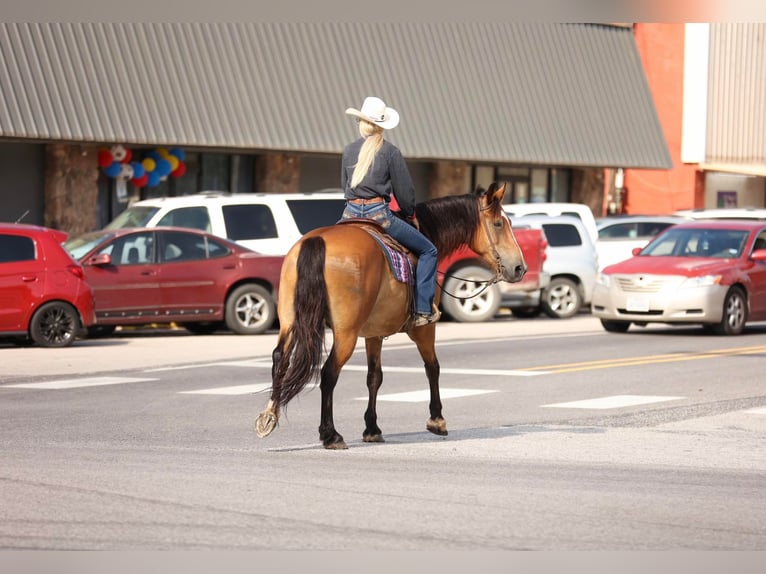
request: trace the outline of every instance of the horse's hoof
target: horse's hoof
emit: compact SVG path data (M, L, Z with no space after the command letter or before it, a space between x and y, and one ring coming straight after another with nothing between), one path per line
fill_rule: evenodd
M448 432L446 427L446 423L444 419L429 419L427 422L427 430L432 433L441 436L447 436Z
M333 450L343 450L348 449L348 448L345 442L341 439L340 441L334 442L328 444L324 444L324 448L326 449Z
M364 435L363 437L363 441L369 443L381 443L385 442L385 440L382 435L383 434L378 433L376 434Z
M277 418L273 412L269 411L263 411L258 417L255 423L255 433L261 438L268 436L276 428Z

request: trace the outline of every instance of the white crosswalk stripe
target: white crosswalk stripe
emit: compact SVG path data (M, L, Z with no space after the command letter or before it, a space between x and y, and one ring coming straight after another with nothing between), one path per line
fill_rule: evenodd
M419 391L385 394L378 394L377 401L404 402L429 402L431 393L427 390L419 390ZM450 399L491 393L500 392L496 390L466 389L447 388L440 388L440 399ZM362 401L366 401L369 397L358 397L354 400Z
M156 381L159 379L149 378L109 377L85 377L87 378L67 379L36 383L23 383L6 385L5 388L20 388L46 390L57 390L99 386Z
M567 408L590 409L610 409L649 404L660 402L684 399L684 397L663 396L623 395L612 396L569 402L542 405L542 407L551 408Z

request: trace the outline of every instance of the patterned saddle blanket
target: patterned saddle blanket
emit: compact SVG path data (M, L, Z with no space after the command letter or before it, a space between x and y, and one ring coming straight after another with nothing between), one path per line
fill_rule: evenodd
M385 232L383 228L378 223L366 218L350 218L341 220L336 224L357 224L372 236L380 245L388 261L393 274L397 281L410 285L414 285L414 267L416 264L416 259L410 251Z

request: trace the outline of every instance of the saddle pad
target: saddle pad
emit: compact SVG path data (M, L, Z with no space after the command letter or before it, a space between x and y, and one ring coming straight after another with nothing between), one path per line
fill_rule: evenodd
M393 274L397 281L407 284L413 284L413 271L408 257L404 254L394 249L383 240L380 236L373 232L369 232L372 237L380 244L387 258Z

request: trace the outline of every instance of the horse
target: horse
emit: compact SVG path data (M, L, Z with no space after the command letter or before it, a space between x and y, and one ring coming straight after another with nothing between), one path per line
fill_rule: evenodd
M435 349L435 323L413 327L412 287L396 279L382 247L364 227L371 224L354 221L321 228L306 233L287 253L282 266L278 302L279 336L272 354L272 382L270 400L256 420L255 431L263 439L277 427L280 411L311 382L318 380L321 391L320 440L326 449L346 449L347 445L335 427L333 419L333 393L342 368L352 355L359 337L365 338L368 370L367 374L368 402L364 417L363 442L385 442L377 421L376 400L382 381L381 354L383 338L404 331L415 344L423 361L430 392L428 431L443 436L448 434L439 393L440 368ZM466 244L495 271L494 281L519 282L528 268L501 203L506 189L494 182L485 190L478 187L474 193L436 198L417 204L416 210L420 231L436 245L439 261ZM325 328L332 331L332 347L318 374L325 347ZM437 289L436 305L441 294Z

